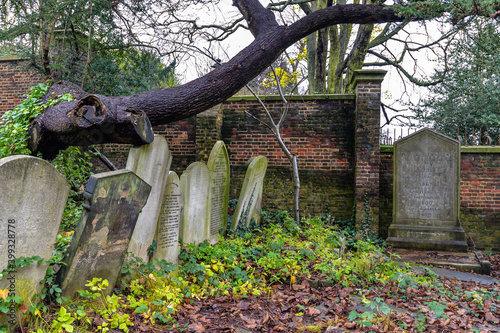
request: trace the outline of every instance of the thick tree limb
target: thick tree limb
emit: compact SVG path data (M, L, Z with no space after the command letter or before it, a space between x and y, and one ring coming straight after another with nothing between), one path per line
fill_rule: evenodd
M77 95L78 102L64 102L48 110L33 121L30 130L31 135L30 146L34 153L40 152L47 157L53 156L60 150L72 145L84 145L98 143L130 143L138 145L152 141L151 125L165 124L193 116L222 102L236 93L256 76L272 64L286 48L313 32L328 26L344 23L354 23L361 24L404 21L392 7L378 4L368 5L338 5L316 11L288 26L279 26L270 10L263 8L258 0L233 0L248 22L255 39L251 44L226 63L204 76L178 87L145 92L131 96L111 97L96 95L90 95L80 91Z

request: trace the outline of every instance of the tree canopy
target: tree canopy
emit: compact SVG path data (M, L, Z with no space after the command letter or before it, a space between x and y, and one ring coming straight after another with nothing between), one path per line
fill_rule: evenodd
M434 72L434 79L442 82L430 88L431 95L424 100L421 107L415 107L416 117L423 125L429 125L450 136L460 139L462 144L490 144L497 143L499 139L500 129L500 55L498 51L500 47L500 25L496 21L480 19L474 19L469 29L462 31L457 39L449 47L444 64Z
M99 95L92 95L67 84L56 84L48 93L72 92L78 100L74 102L62 102L35 119L31 126L31 149L35 152L41 152L47 156L54 155L58 150L68 146L112 142L143 144L153 139L150 125L164 124L195 115L229 98L270 65L292 44L321 29L342 24L370 24L424 20L446 15L453 22L459 22L472 15L497 16L500 9L500 4L495 1L452 0L448 1L431 0L427 1L401 1L390 6L379 3L351 4L339 4L316 10L287 24L278 23L275 13L276 3L266 8L257 0L234 0L233 4L239 10L241 17L227 26L214 28L209 26L205 28L228 33L244 23L255 37L253 42L231 59L202 77L177 87L151 91L129 96L111 98ZM124 20L117 25L120 29L133 30L126 22L136 22L142 27L153 27L155 32L176 32L184 36L195 36L193 27L199 27L194 20L176 19L176 25L169 25L167 18L176 18L177 12L190 5L220 4L201 0L172 2L151 2L119 1L103 6L110 17L121 19L126 17L121 10L128 10L133 20ZM46 22L59 22L59 16L42 16ZM302 0L281 2L284 7L309 1ZM175 46L178 41L172 36L169 41ZM145 34L139 41L155 36ZM138 35L130 34L130 40ZM54 29L58 24L48 25ZM212 34L212 38L218 38L216 34ZM94 24L88 24L90 30ZM42 55L44 42L42 37Z

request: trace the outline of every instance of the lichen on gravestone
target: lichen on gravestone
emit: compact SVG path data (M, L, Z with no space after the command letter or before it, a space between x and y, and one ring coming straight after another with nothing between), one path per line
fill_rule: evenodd
M252 219L258 224L260 224L262 199L263 183L267 168L267 158L263 156L258 156L250 159L247 164L248 165L247 169L238 201L233 217L231 228L233 230L237 230L239 223L243 223L248 227Z
M36 256L41 257L45 263L15 269L0 281L0 289L9 289L9 296L20 295L30 299L33 295L42 291L43 285L39 283L45 276L48 266L47 262L52 256L54 249L54 245L61 221L69 191L69 187L64 176L60 174L53 165L39 158L28 156L10 156L0 160L0 272L8 267L12 267L14 259L22 257L30 258ZM12 319L10 313L3 316L0 320L0 326L7 324L11 329L17 325L17 315L14 310Z
M85 290L85 284L95 278L108 279L109 285L105 293L110 294L116 284L127 250L128 246L140 212L146 203L151 187L130 170L119 170L91 176L85 190L84 196L88 198L89 204L82 214L71 243L63 260L64 264L58 273L57 282L62 290L62 296L73 298L78 290Z

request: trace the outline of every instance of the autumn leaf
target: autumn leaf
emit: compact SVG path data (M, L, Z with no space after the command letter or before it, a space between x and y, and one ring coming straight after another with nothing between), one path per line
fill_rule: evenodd
M308 312L309 316L313 316L313 317L317 316L321 314L321 311L313 307L309 307L308 310Z
M20 306L19 310L24 314L27 312L28 308L28 306L24 303Z
M0 290L0 298L5 299L3 300L7 299L9 291L7 290L9 289L2 290L1 288Z
M490 312L486 312L485 315L485 319L490 322L492 322L496 324L499 323L500 320L496 317Z
M199 332L204 332L205 330L204 326L203 326L198 323L193 323L188 326L188 328L190 331Z

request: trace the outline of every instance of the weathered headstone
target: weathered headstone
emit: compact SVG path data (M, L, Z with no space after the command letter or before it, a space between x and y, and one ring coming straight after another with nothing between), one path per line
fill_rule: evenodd
M96 278L108 279L109 285L105 293L110 294L117 282L129 242L140 212L147 200L151 187L130 170L120 170L91 176L83 194L89 201L89 205L85 207L64 260L65 264L58 273L57 281L63 291L62 295L69 298L74 297L77 290L83 290L87 281Z
M220 230L224 233L227 226L228 210L230 175L230 169L228 153L223 141L217 141L212 150L208 160L207 166L211 173L211 204L209 205L211 208L210 234L212 241L216 241Z
M249 159L248 166L236 208L233 217L231 228L235 231L240 223L244 223L248 227L252 219L253 218L257 224L260 223L263 185L263 181L266 173L267 165L267 158L263 156L259 156Z
M396 247L416 249L454 251L467 252L467 246L465 234L459 223L460 195L460 146L459 142L439 133L429 129L423 129L395 143L394 150L394 196L393 221L389 229L389 236L387 240Z
M156 240L157 248L153 258L170 262L175 262L178 260L179 250L179 231L183 207L182 202L182 196L179 182L179 178L175 172L170 171L167 181L164 194L156 232Z
M130 241L128 251L137 257L142 258L144 262L148 262L148 248L154 240L157 223L160 212L163 195L172 159L167 142L161 135L155 135L154 140L152 143L138 147L131 148L129 154L126 166L126 169L130 170L151 186L151 191L147 202L138 218L137 223Z
M180 180L182 196L184 205L180 233L183 244L188 244L193 243L198 244L206 240L210 239L210 211L208 204L210 201L210 172L205 164L201 162L194 162L183 173Z
M14 258L39 256L45 260L49 260L53 254L54 246L69 191L69 187L64 176L58 173L55 167L46 161L35 157L25 156L10 156L0 160L0 272L7 268L14 268ZM17 269L4 277L0 281L0 289L9 289L9 296L19 295L21 287L26 296L30 297L37 293L41 292L43 285L39 283L45 276L48 265L44 264L34 266L28 266ZM0 326L5 325L12 327L17 325L17 318L13 307L12 311L0 318Z

